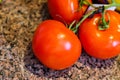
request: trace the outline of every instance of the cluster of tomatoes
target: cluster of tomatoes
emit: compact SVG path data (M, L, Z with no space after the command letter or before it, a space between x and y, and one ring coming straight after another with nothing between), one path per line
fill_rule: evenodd
M90 17L87 17L79 26L77 30L77 31L76 35L72 30L75 29L77 29L72 26L68 27L67 28L66 24L69 25L75 21L75 24L81 20L82 20L83 17L88 6L87 4L90 3L92 4L92 1L90 0L48 0L48 7L51 17L52 15L53 20L46 20L41 23L40 24L36 30L33 37L32 45L33 51L35 55L41 62L42 63L49 68L57 70L59 70L67 68L72 65L77 61L80 56L82 52L82 48L91 56L101 59L106 59L111 58L117 56L120 52L120 14L114 11L109 10L105 11L108 13L104 15L105 19L108 19L109 17L109 28L108 28L104 30L99 30L98 25L99 27L98 23L100 19L102 16L100 12L95 14Z

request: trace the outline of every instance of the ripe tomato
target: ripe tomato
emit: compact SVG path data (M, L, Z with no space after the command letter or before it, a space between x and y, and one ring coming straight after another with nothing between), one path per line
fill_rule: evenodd
M88 6L84 5L80 8L79 3L80 0L63 0L65 1L61 0L48 0L48 7L50 14L53 18L53 19L61 21L67 24L69 24L73 22L71 21L78 20L82 17ZM91 2L91 0L87 0L90 2Z
M73 32L66 28L64 24L58 21L52 20L47 20L43 22L38 26L38 27L34 34L33 41L32 40L32 45L33 51L35 55L43 64L49 68L53 69L58 70L64 69L74 64L74 63L79 57L81 53L81 44L79 39L78 38Z
M109 15L110 19L109 28L105 30L98 30L98 20L100 19L101 15L102 14L96 14L91 18L86 19L81 25L79 28L79 37L83 46L83 47L88 54L94 57L102 59L106 59L111 58L118 55L120 52L120 14L116 13L118 12L108 10L107 12ZM107 20L107 15L105 17Z

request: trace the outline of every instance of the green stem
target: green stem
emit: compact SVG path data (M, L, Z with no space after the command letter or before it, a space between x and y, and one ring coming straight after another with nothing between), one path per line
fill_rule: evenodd
M87 0L83 1L88 5L96 9L100 8L95 6Z
M110 20L108 15L108 21L105 20L105 15L106 11L105 9L102 13L102 17L99 19L98 24L99 24L98 29L101 30L105 30L109 28L109 22Z
M100 7L97 7L92 4L92 3L87 0L79 0L80 5L79 3L80 7L80 8L84 5L91 6L96 9Z
M120 7L120 4L116 3L111 3L113 4L110 4L106 6L105 5L105 9L107 9L111 7Z
M73 26L76 22L76 20L74 20L69 26L68 28L71 30Z
M84 20L94 13L96 10L94 10L90 12L86 14L85 14L81 20L76 26L78 28Z
M70 30L72 30L74 33L77 33L78 29L82 22L91 15L98 11L97 10L99 11L101 7L97 7L90 3L89 1L86 0L80 0L80 6L82 6L84 4L84 5L87 5L93 7L94 9L88 13L83 16L83 18L77 23L75 27L72 27L75 23L74 20L69 27ZM120 7L120 4L116 3L115 0L112 0L112 4L108 4L108 5L104 6L104 8L101 13L102 13L102 18L99 20L100 21L100 23L98 22L99 23L99 30L105 30L105 29L109 28L109 21L110 21L109 15L108 15L108 21L105 20L105 14L107 9L111 7L113 7L113 6ZM101 21L100 20L101 20Z
M105 13L108 8L115 6L118 7L116 6L120 6L120 4L117 3L113 0L112 1L112 3L106 6L104 6L104 8L102 12L102 17L99 21L98 24L99 24L98 28L99 26L99 30L104 30L108 28L109 28L109 26L110 18L108 14L108 21L105 20ZM102 23L101 24L101 22L102 22Z
M115 4L115 0L111 0L113 4L114 2Z
M90 6L94 8L99 8L95 6L87 0L83 0L83 4L86 5Z
M78 22L74 28L72 30L75 34L77 32L79 27L83 21L95 12L97 10L92 10L92 11L84 15L82 19L81 18L80 22Z

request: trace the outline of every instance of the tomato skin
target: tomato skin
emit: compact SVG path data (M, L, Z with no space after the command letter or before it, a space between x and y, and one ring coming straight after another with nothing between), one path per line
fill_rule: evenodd
M119 53L120 55L120 14L116 13L118 12L108 10L107 13L108 13L110 17L110 21L109 28L106 30L98 30L98 21L101 16L101 14L96 14L91 18L86 19L81 25L79 28L79 37L83 47L88 54L96 58L103 59L107 59L117 56Z
M65 1L61 0L48 0L48 8L49 12L53 19L61 21L64 23L69 24L73 22L74 20L78 20L77 21L82 17L88 6L83 5L81 9L80 9L78 0L63 0ZM91 0L87 0L90 2L91 2Z
M33 51L35 55L41 62L42 63L49 68L57 70L59 70L67 68L72 65L73 65L75 61L77 61L81 54L81 44L79 39L78 38L73 32L66 28L64 24L60 22L53 20L47 20L43 22L39 25L34 34L32 44Z

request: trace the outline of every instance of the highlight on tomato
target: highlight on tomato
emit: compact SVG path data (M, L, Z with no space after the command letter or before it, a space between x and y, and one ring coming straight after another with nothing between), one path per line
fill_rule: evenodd
M90 3L92 3L92 0L48 0L48 8L49 12L53 19L58 20L66 24L69 24L73 22L74 20L79 21L82 17L85 12L86 11L89 4Z
M81 45L80 41L77 36L62 23L58 21L54 20L48 20L44 21L39 25L34 34L32 42L32 48L35 55L41 63L45 65L46 67L56 70L61 70L67 68L71 66L77 61L81 54Z
M100 23L101 16L102 17L101 13L94 14L93 17L90 17L88 18L80 25L79 30L79 37L82 45L85 51L90 55L96 58L103 59L107 59L112 58L120 54L120 14L114 11L108 10L107 10L105 14L105 19L107 22L109 27L107 28L106 26L106 29L102 29L103 27L100 28L100 25L103 25L98 23Z

